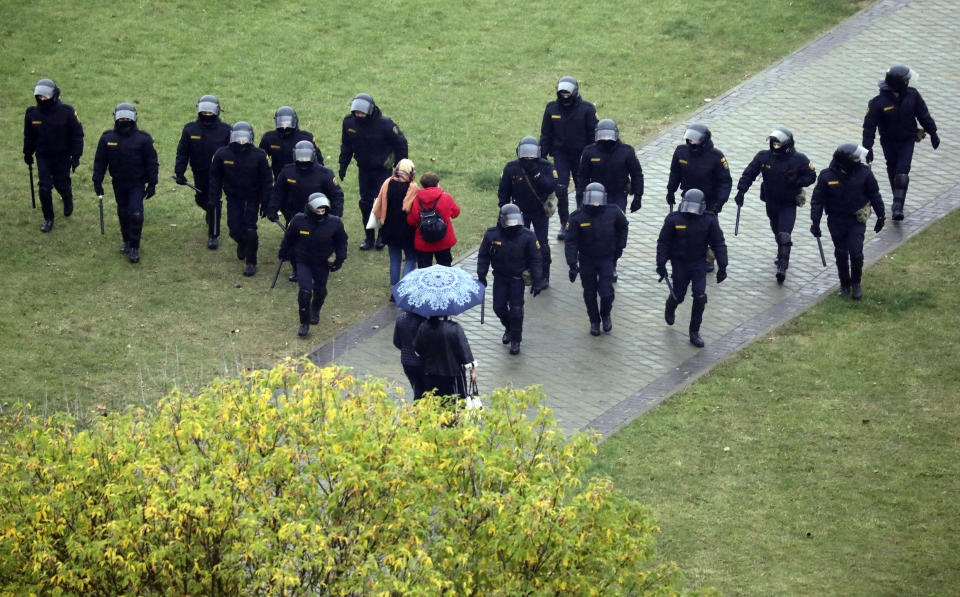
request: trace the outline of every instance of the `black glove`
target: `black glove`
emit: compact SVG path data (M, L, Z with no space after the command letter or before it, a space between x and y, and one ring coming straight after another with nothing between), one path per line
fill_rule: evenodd
M26 154L26 152L23 156L24 162L28 165L32 165L33 163L33 158L32 154Z
M668 272L665 264L658 264L656 269L656 273L657 273L659 277L658 282L662 281L668 276Z
M80 156L71 156L70 160L71 172L75 172L80 163Z
M635 196L631 203L630 208L631 213L635 212L641 209L641 197L636 195Z
M545 288L546 284L542 283L531 285L531 294L535 297L539 295L541 291Z
M266 218L271 222L278 222L279 220L278 212L274 211L266 213Z
M477 281L482 285L487 288L487 280L486 276L478 276Z
M574 265L575 266L570 266L569 273L569 279L571 283L575 282L576 279L579 272L579 271L578 267Z
M930 134L930 138L931 144L934 150L935 150L939 147L940 143L940 139L937 133L935 132Z
M333 264L329 265L329 271L334 272L338 270L342 267L343 263L343 259L336 259Z
M726 267L718 267L716 274L716 282L719 284L723 282L726 279L727 275L726 271Z
M883 228L885 223L885 217L878 217L874 228L875 233L879 233Z
M287 260L287 256L286 252L282 251L278 251L278 259L282 261L283 261Z
M347 168L342 166L339 170L339 178L341 182L344 180L347 172Z
M675 193L673 192L668 192L666 196L666 200L667 204L671 206L675 205Z
M98 196L103 196L104 194L104 189L102 185L102 182L94 181L93 180L93 184L95 192Z
M148 199L152 198L155 194L155 185L153 184L148 184L145 188L145 194L144 199Z
M742 191L738 191L734 199L735 203L738 207L742 207L744 202L744 192Z
M186 178L183 174L176 174L175 177L175 182L179 185L186 185L188 182Z
M810 227L810 231L813 236L817 238L821 238L821 231L819 223L812 223Z
M868 148L866 159L867 164L869 164L873 162L874 158L874 153L872 149L873 148L869 149Z

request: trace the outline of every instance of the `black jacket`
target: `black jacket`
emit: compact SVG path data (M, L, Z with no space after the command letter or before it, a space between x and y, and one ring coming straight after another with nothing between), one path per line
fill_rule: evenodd
M262 205L268 204L273 179L270 171L265 152L248 144L242 145L231 143L216 151L212 160L209 182L210 186L208 197L210 204L220 200L221 192L230 200L256 201Z
M414 339L413 346L416 351L423 359L424 373L428 375L452 377L463 375L463 365L474 362L473 356L468 342L462 327L457 322L447 319L431 318L421 324Z
M30 155L37 153L43 155L67 155L79 158L83 153L83 143L84 135L82 126L73 107L52 98L50 108L33 106L26 109L24 121L23 154ZM55 97L59 95L59 90L56 90Z
M283 167L294 161L293 150L297 143L304 140L309 141L314 145L314 154L316 162L322 166L324 162L322 153L317 145L313 134L299 129L295 129L285 134L281 134L279 130L274 129L265 133L261 139L258 147L265 151L270 159L270 164L274 177L278 177Z
M554 155L559 151L580 153L586 146L594 141L597 122L596 110L594 104L584 101L578 94L572 106L564 106L555 100L546 105L541 124L540 144L543 156Z
M98 143L93 166L93 181L99 184L103 182L105 174L108 169L113 180L120 182L138 182L149 185L156 185L158 181L158 158L153 139L147 132L134 128L122 134L113 129L104 131Z
M177 147L174 173L179 176L185 175L188 162L193 172L209 172L214 153L220 148L229 144L231 129L230 125L218 119L209 126L205 125L198 120L186 124L183 128L180 140Z
M641 197L643 193L643 173L634 148L619 141L600 141L587 146L583 151L579 168L579 182L583 187L592 182L598 182L604 185L606 192L613 195L632 194L636 197ZM582 193L584 188L577 189Z
M869 101L867 113L864 117L862 143L863 147L870 149L874 146L875 132L879 128L881 142L887 141L900 142L916 139L917 121L928 134L936 133L937 129L934 121L930 115L926 105L919 92L914 87L906 87L898 96L883 82L879 82L880 93Z
M569 266L576 266L580 254L589 257L605 257L618 258L626 246L628 229L627 217L614 203L601 206L584 206L570 215L567 225L565 245L565 257Z
M315 163L307 170L302 169L296 164L289 164L283 168L276 180L267 213L275 215L279 209L287 213L303 211L308 198L311 194L319 192L327 196L331 204L331 213L339 217L343 216L344 202L344 194L333 172L329 169Z
M400 311L396 320L393 338L393 343L396 348L400 349L401 353L401 365L418 367L423 365L423 360L421 356L417 354L413 347L413 343L420 326L427 319L417 314L406 311Z
M501 275L519 278L524 270L530 270L535 287L543 283L542 258L539 243L534 232L520 226L504 229L499 226L487 228L484 234L477 258L477 274L480 279L486 277L489 268L492 264L494 275Z
M347 244L348 238L341 219L334 215L327 215L322 218L314 213L301 212L292 219L283 238L279 251L279 259L287 259L292 251L298 263L322 264L327 263L331 255L335 254L336 260L342 261L347 258Z
M712 140L708 140L701 148L694 150L685 143L676 147L671 163L669 179L667 190L672 194L678 187L683 191L692 188L696 188L704 192L707 210L718 214L724 203L728 200L732 185L732 180L727 162L723 153L714 147Z
M500 207L509 203L514 203L519 207L522 213L527 214L543 211L543 204L550 194L555 191L556 181L556 173L553 166L548 160L541 158L529 158L511 161L503 169L498 189L498 199Z
M802 187L812 185L816 180L816 172L812 164L804 154L795 151L783 152L764 150L757 153L740 177L737 186L738 191L746 193L758 175L762 175L761 200L765 202L793 204Z
M391 170L400 160L408 157L408 146L406 138L395 123L389 118L382 116L379 106L375 106L366 118L357 119L351 112L342 121L341 146L339 160L340 173L345 172L351 161L355 156L359 170Z
M382 240L387 244L409 250L413 250L416 228L407 224L407 214L402 208L405 197L411 183L396 180L391 177L388 183L386 198L387 203L385 218L381 230Z
M713 250L718 267L726 267L728 263L728 256L723 234L716 215L708 212L701 215L677 212L672 212L666 217L657 242L657 266L663 266L669 260L691 262L704 262L708 245Z
M852 215L869 203L879 218L886 215L877 182L870 168L863 164L855 164L845 173L834 159L828 168L821 171L811 197L811 218L814 223L819 223L824 209L828 215Z

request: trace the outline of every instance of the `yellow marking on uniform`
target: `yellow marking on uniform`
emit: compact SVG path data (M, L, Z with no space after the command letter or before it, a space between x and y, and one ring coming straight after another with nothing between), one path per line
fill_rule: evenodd
M190 138L190 139L199 140L203 138L200 136L195 136L191 135Z
M500 246L503 243L500 241L492 241L492 244Z
M535 241L536 247L539 251L540 248L540 244L539 241Z
M37 125L41 124L44 122L40 120L34 120L36 121L31 121L32 124Z
M118 143L116 142L107 142L107 145L110 146L118 146Z
M685 164L684 165L688 164L688 161L686 160L680 159L677 161L681 164Z
M828 181L827 185L838 185L841 183L838 181Z
M813 166L812 162L809 162L808 165L811 170L815 170L814 166Z
M279 145L270 145L270 148L273 149L279 149L282 147Z
M300 229L299 234L304 235L310 235L310 232L306 230L301 230Z
M590 162L598 162L602 161L602 158L591 158Z
M883 108L884 113L885 112L888 111L896 109L895 108L895 106L887 106Z
M224 164L231 165L235 164L234 163L234 161L224 160Z
M395 125L393 128L393 133L395 134L399 134L399 130L397 126Z
M582 222L581 224L580 222L580 227L587 227L591 226L591 223L589 222Z
M771 169L772 167L771 165L767 164L761 164L761 167L764 168Z
M561 115L551 115L551 118L554 119L560 119L562 118Z
M349 128L347 130L348 133L356 133L355 129Z
M729 167L726 159L725 156L721 156L721 163L725 169L729 170Z
M685 229L688 227L685 225L675 225L675 229Z
M554 168L553 173L554 178L557 178L558 176L557 172Z
M287 178L286 180L287 182L292 184L296 184L297 181L295 179L291 179Z

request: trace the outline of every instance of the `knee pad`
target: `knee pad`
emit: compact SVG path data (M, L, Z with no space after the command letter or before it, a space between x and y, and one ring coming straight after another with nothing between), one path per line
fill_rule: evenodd
M787 232L777 232L777 243L784 245L791 245L792 243L791 237L791 233Z
M568 190L568 186L556 185L555 192L558 198L568 198L569 194Z
M707 304L707 294L697 295L693 297L692 302L694 308L701 307L701 308Z
M906 173L899 173L894 176L893 183L893 187L901 189L907 189L909 184L909 175Z
M142 225L143 221L144 221L143 212L138 211L132 212L128 215L128 221L131 225L135 226Z
M301 289L298 292L298 303L302 306L309 305L313 293L309 290Z
M510 308L508 314L510 319L522 319L524 315L524 310L523 306L516 306Z

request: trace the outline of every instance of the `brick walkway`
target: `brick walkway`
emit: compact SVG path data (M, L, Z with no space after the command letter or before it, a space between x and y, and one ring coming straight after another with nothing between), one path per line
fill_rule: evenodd
M566 430L591 429L607 435L664 400L743 346L830 294L837 281L829 238L823 238L829 267L821 267L815 240L809 234L809 207L800 209L786 284L777 286L772 262L777 250L759 198L759 180L753 184L742 211L739 236L732 235L736 207L731 199L721 215L730 257L729 278L721 285L708 281L708 302L701 333L708 346L699 350L688 343L689 299L677 310L677 322L672 328L663 323L662 312L667 291L654 272L656 240L667 209L664 199L671 155L689 121L707 124L730 163L734 184L755 153L766 146L766 135L777 124L793 130L799 148L819 170L828 165L834 148L843 141L859 141L867 100L877 93L876 82L892 63L905 63L920 75L915 81L942 133L943 145L934 153L927 139L916 148L903 223L891 223L877 236L868 223L866 261L871 264L940 217L960 205L960 161L956 152L960 107L952 100L960 95L960 52L953 40L960 24L960 4L953 0L881 0L788 57L717 98L637 150L646 178L642 210L629 215L630 237L619 270L612 334L590 337L579 283L568 284L562 244L554 242L552 284L548 291L527 300L522 354L512 358L500 341L503 330L492 311L488 292L486 325L479 325L479 308L459 316L479 365L481 391L508 383L517 388L541 383L560 426ZM396 309L390 304L309 355L317 363L334 362L408 386L391 339ZM890 195L878 142L875 169L889 216ZM459 265L474 273L476 254L471 253ZM897 39L897 53L881 52ZM557 217L551 223L551 240L556 236Z

